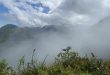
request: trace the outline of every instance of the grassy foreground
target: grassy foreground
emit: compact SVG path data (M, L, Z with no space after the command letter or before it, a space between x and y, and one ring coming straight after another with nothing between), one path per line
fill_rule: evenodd
M26 64L25 59L23 56L19 61L19 62L17 66L17 70L15 70L11 67L8 64L5 60L0 60L0 75L110 75L110 60L104 60L96 58L96 57L92 52L91 55L88 57L87 55L83 57L80 56L77 52L71 51L71 47L67 47L67 48L62 50L57 56L55 59L54 63L51 65L47 66L45 63L46 58L45 60L44 58L44 61L40 64L35 60L33 60L35 50L33 50L32 60L31 61L27 63Z

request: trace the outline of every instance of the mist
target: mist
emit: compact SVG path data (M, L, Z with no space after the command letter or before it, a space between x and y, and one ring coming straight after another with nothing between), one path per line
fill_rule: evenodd
M99 58L107 59L110 58L110 54L109 56L110 50L110 23L110 1L108 0L68 0L70 1L64 0L47 0L46 2L43 0L39 2L39 0L38 1L30 0L21 0L17 1L13 0L0 0L0 4L1 4L6 8L8 12L2 13L0 13L0 20L4 19L5 22L1 24L4 24L9 23L16 24L19 28L13 33L11 35L4 43L0 44L0 56L1 58L5 58L11 65L16 64L17 64L19 59L23 56L25 56L27 62L31 59L31 56L34 48L35 50L36 48L35 57L37 60L42 61L47 55L47 62L52 62L57 54L63 49L67 47L67 46L71 46L75 51L81 54L81 56L88 54L92 52ZM37 5L42 4L39 6Z
M68 46L70 46L74 49L71 49L77 52L82 56L84 56L86 54L90 54L92 52L99 58L107 59L110 58L109 54L110 50L110 43L109 39L110 35L109 30L106 29L106 32L104 31L103 26L106 28L105 25L102 25L102 27L100 26L99 28L98 26L104 23L105 21L101 23L100 22L96 24L98 25L88 26L67 26L69 25L64 26L50 25L53 27L55 26L57 30L54 30L54 29L46 31L47 30L41 31L36 32L32 33L31 32L31 37L29 36L25 36L28 32L24 32L21 30L16 30L15 33L12 34L6 42L1 45L1 49L0 56L1 58L5 58L11 65L16 64L17 64L19 59L23 56L25 56L26 61L29 62L31 59L32 53L34 48L35 50L36 48L35 56L35 60L36 58L39 62L43 61L46 56L47 56L46 62L49 63L53 62L54 59L60 51ZM23 28L23 30L28 29L28 28ZM26 37L27 39L24 38ZM28 27L30 28L32 27ZM21 36L22 34L23 36ZM31 38L28 38L29 37ZM22 39L19 39L20 38Z

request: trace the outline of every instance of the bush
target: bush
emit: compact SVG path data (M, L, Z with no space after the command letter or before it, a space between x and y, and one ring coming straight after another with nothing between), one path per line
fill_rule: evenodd
M88 56L81 57L77 52L73 51L72 51L71 47L67 47L67 48L62 50L57 56L55 59L55 61L52 65L48 66L47 67L45 63L46 57L44 60L42 63L43 64L37 64L39 63L34 60L33 61L35 49L33 50L32 59L30 62L26 63L25 61L25 57L23 56L19 61L18 66L18 70L14 70L10 67L8 67L8 65L5 60L1 60L0 63L0 75L110 75L110 60L104 60L96 58L96 56L92 53L91 52L91 56L88 57Z
M8 65L5 60L0 60L0 75L7 75L8 73Z

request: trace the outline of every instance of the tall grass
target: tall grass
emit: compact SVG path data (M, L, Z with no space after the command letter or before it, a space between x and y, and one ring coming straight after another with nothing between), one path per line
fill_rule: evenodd
M44 60L40 65L36 60L33 59L34 57L35 48L33 51L32 58L32 60L31 61L27 63L26 64L25 59L24 55L21 59L19 59L18 67L17 65L17 70L15 70L11 67L8 64L5 60L0 60L0 75L110 75L110 60L104 60L96 58L96 57L92 52L90 56L84 55L86 56L82 57L76 52L71 49L71 47L67 47L67 48L62 50L55 58L55 60L53 64L48 66L45 63L46 57Z

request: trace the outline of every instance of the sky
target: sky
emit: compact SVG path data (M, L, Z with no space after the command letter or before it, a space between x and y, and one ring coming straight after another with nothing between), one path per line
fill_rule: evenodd
M36 26L53 25L93 25L101 20L106 17L110 15L110 0L0 0L0 26L2 26L9 23L14 24L21 26Z

